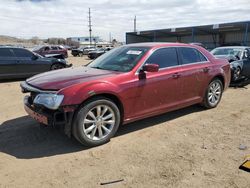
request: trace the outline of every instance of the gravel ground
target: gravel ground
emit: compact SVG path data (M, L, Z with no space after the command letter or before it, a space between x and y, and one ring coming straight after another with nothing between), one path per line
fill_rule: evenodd
M94 148L85 148L73 139L68 138L57 130L50 128L40 127L38 123L26 115L22 102L23 95L20 90L19 85L20 81L14 81L0 83L0 97L1 101L0 110L0 187L101 187L203 187L250 187L250 174L238 169L239 165L243 162L245 156L250 153L250 85L240 88L230 88L225 92L220 104L216 109L206 110L198 106L194 106L122 126L115 137L107 144ZM90 61L85 57L69 57L68 61L76 67L85 64ZM101 185L99 183L122 179L124 181L108 185ZM247 150L239 150L240 144L247 145Z

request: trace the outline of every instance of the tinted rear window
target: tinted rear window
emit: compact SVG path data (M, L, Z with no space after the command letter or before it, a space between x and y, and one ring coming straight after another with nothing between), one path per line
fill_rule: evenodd
M0 57L12 57L13 56L10 50L6 48L2 48L2 50L0 47Z
M204 56L203 54L202 54L197 50L193 48L184 47L180 47L182 48L179 48L181 60L182 60L182 64L190 64L204 61L208 61L207 60Z

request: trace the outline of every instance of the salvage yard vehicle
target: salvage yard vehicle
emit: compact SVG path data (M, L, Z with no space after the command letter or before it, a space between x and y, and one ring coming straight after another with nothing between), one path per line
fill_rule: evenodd
M71 53L74 57L79 56L88 55L89 52L96 50L96 48L92 47L80 47L76 49L72 49L71 52Z
M100 56L104 54L106 51L107 50L101 48L93 51L91 51L88 53L88 57L91 59L95 59Z
M108 142L115 134L120 125L129 123L137 120L175 110L196 104L202 104L206 109L215 108L219 103L221 99L223 91L229 86L230 80L230 66L227 60L223 59L217 59L203 48L195 45L176 43L139 43L119 47L108 52L101 56L84 67L80 67L61 70L45 73L32 77L21 83L22 93L31 93L24 98L24 108L28 114L42 124L56 126L64 125L64 132L69 136L73 135L81 143L88 146L97 146Z
M60 54L63 58L67 58L68 56L67 49L62 46L58 45L54 45L48 46L50 45L47 45L43 46L39 46L35 47L32 51L40 55L45 57L53 55L55 56L55 55L59 56Z
M234 82L239 80L242 78L247 77L245 78L250 78L250 47L242 46L229 46L227 47L219 47L212 50L211 52L215 57L220 58L224 58L228 60L230 64L231 72L231 81Z
M39 73L45 72L50 70L54 70L64 68L72 66L66 62L68 61L66 61L61 59L51 58L46 58L41 56L26 49L14 47L7 47L1 46L0 49L0 79L26 78L35 75Z
M71 53L74 57L78 56L82 56L83 55L84 47L78 47L80 48L73 49L72 48Z

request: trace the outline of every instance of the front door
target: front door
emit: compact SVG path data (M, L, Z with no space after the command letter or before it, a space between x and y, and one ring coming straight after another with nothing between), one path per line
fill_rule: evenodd
M134 101L134 107L132 111L133 116L143 116L149 114L160 112L163 110L166 110L178 105L179 99L179 90L180 85L178 84L179 80L179 66L176 49L172 47L167 48L163 48L155 50L150 57L146 60L145 64L159 64L159 72L145 72L145 78L140 79L138 75L135 75L135 79L134 83L137 87L136 92L137 92L137 96Z

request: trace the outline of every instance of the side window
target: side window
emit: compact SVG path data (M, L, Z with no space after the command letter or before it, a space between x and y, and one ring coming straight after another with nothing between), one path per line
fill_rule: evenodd
M171 47L169 48L164 48L156 50L151 56L147 59L146 64L158 64L159 66L159 68L163 68L170 67L178 65L178 61L176 49Z
M182 59L182 64L189 64L205 61L207 61L203 54L202 54L197 50L193 48L184 47L180 47L179 49L180 53L181 61Z
M51 49L53 50L57 50L59 49L55 46L52 46Z
M14 53L17 57L24 57L31 58L33 55L33 53L27 50L21 49L13 49Z
M200 57L200 59L203 63L203 61L207 61L207 59L201 52L197 51Z
M44 51L49 51L50 49L50 47L46 46L45 48L44 46Z
M13 55L9 49L5 48L0 48L0 57L13 57Z

